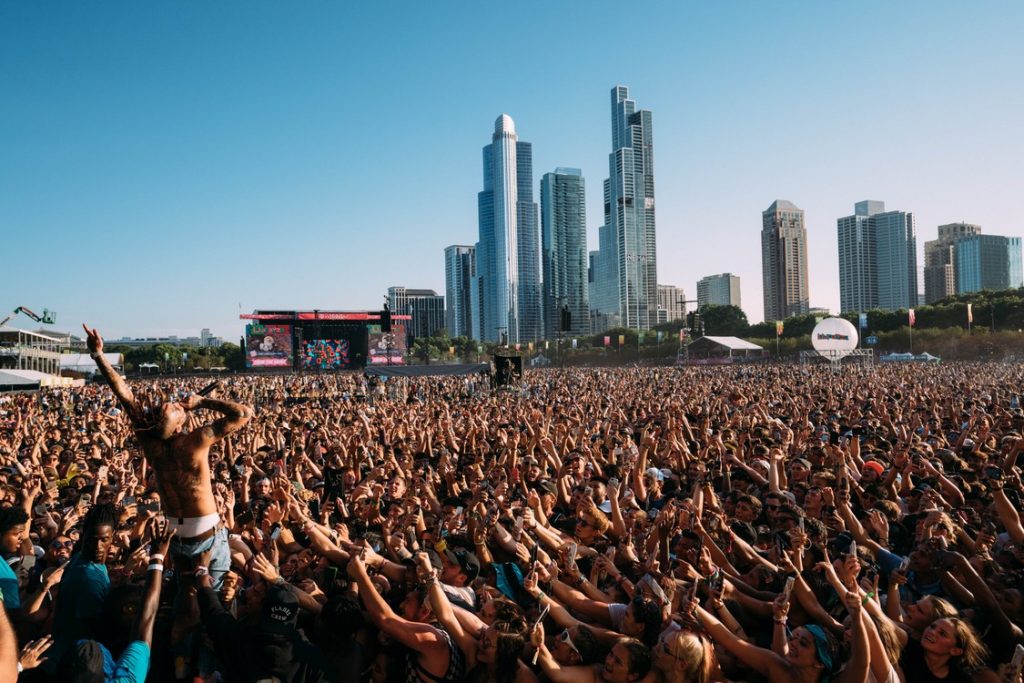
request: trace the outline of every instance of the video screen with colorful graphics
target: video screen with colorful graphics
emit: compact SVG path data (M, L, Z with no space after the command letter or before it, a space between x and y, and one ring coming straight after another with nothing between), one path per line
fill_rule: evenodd
M246 326L246 364L248 368L257 368L278 367L291 368L293 364L292 326L285 324L267 324L253 323Z
M304 340L301 352L302 369L313 370L335 370L349 368L353 362L353 355L349 339L313 339L315 340Z
M392 323L392 332L383 333L380 325L368 325L368 357L370 365L387 365L390 354L390 365L403 364L407 349L407 336L404 322Z

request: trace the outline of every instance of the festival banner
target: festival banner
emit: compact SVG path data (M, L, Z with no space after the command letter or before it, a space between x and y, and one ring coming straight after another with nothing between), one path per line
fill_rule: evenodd
M911 327L915 326L916 318L915 312L913 308L908 309L908 318L909 326Z
M604 346L609 347L611 344L611 337L607 335L605 336L604 337Z

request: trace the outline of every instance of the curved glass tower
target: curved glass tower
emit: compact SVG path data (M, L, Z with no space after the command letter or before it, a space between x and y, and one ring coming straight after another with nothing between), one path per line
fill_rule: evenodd
M474 289L477 303L474 307L473 332L476 339L513 344L539 340L542 334L537 207L533 200L532 163L532 144L518 141L514 121L504 113L496 120L491 144L483 148L484 190L478 194L479 240L476 251L477 263Z

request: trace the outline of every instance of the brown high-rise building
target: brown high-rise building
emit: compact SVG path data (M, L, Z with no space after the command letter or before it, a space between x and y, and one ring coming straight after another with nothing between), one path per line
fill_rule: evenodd
M938 239L925 242L924 248L925 264L924 268L925 290L925 302L929 304L933 303L957 293L957 282L955 258L955 243L959 238L981 234L981 226L961 222L938 226Z
M763 220L761 238L762 252L764 319L769 322L809 313L809 298L807 268L807 237L803 210L786 200L776 200L762 215Z

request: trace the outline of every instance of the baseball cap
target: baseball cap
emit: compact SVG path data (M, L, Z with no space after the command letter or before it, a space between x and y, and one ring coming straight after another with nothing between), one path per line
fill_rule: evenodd
M883 464L876 460L867 460L863 466L862 470L873 469L879 477L884 474L885 468Z
M102 645L94 640L79 640L70 648L66 652L59 663L57 674L61 680L106 680L105 661L108 657L112 658Z
M645 471L645 475L653 478L659 481L664 481L664 475L661 470L655 467L650 467Z
M260 622L260 631L284 635L292 633L296 628L299 606L297 598L288 590L272 586L268 591L262 607Z
M556 485L551 481L546 479L538 482L537 481L536 488L539 494L548 494L557 495L557 490Z
M458 564L467 577L467 581L472 581L476 579L480 570L480 563L475 553L461 548L445 549L444 554L448 561L454 564Z

